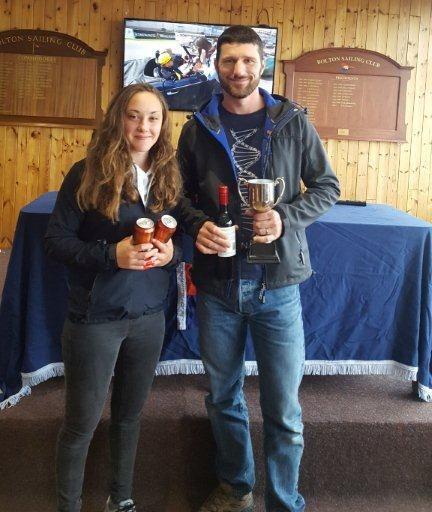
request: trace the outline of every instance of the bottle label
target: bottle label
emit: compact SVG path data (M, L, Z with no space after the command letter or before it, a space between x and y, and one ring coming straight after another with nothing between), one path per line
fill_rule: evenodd
M236 253L236 239L235 226L229 226L231 227L220 228L226 235L227 236L230 243L230 247L225 251L223 252L219 252L218 255L220 257L231 257L235 255Z

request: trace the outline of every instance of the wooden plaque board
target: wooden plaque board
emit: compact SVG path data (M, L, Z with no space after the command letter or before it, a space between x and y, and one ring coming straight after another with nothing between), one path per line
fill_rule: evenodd
M406 131L405 119L406 89L412 67L403 67L388 57L376 52L352 48L330 48L309 52L292 61L283 61L286 78L285 95L301 105L307 108L309 116L321 137L327 139L337 139L404 142Z
M57 32L41 30L12 30L0 32L0 125L24 125L80 127L90 128L96 127L102 118L101 99L101 73L105 60L106 52L95 51L83 42L71 36Z

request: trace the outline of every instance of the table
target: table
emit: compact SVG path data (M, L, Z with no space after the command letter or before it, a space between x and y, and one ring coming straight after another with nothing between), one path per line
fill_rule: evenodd
M391 374L407 380L418 380L418 394L424 401L432 401L432 300L431 285L432 225L386 205L368 205L364 207L337 205L307 229L314 275L301 286L306 342L305 374ZM60 346L60 334L67 307L67 273L64 267L44 255L43 238L57 192L49 192L23 208L20 212L0 309L0 408L17 403L22 396L30 393L30 387L51 377L63 374ZM195 296L187 295L185 305L184 329L178 329L178 296L184 298L185 292L173 276L166 310L167 332L157 374L202 373L195 317ZM246 374L257 374L252 345L248 339L246 354ZM178 268L177 281L183 286L184 264ZM191 253L191 240L185 237L186 255Z

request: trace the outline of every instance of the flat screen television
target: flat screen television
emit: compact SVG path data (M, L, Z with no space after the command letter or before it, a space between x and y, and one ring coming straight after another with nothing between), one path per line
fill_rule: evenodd
M212 93L221 91L214 66L217 38L227 26L198 23L185 23L125 18L124 23L123 85L146 82L151 84L162 92L171 110L196 111L211 98ZM277 39L277 28L261 27L252 27L259 35L264 42L265 68L260 83L261 87L273 93L274 70Z

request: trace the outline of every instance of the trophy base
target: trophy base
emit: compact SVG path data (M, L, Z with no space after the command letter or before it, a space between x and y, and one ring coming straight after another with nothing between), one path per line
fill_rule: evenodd
M263 264L280 263L280 258L277 251L275 243L272 242L268 244L258 243L250 245L247 255L247 262L255 264Z

